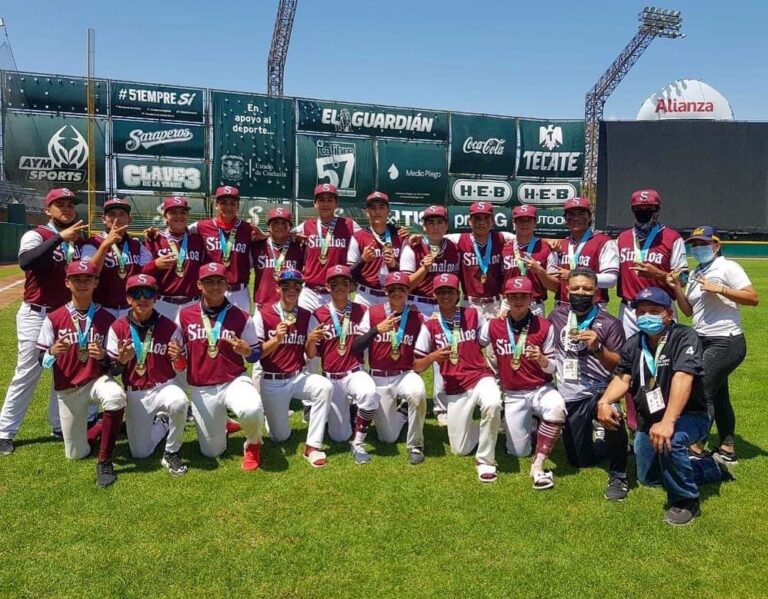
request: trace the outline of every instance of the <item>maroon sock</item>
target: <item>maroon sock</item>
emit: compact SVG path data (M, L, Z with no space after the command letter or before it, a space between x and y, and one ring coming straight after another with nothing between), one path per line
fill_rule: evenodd
M100 462L110 461L122 424L124 411L124 407L123 409L112 411L104 411L102 419L102 430L98 460Z
M366 433L373 419L375 413L374 411L364 410L359 409L355 418L355 433Z
M542 455L546 458L550 455L555 445L561 434L562 427L562 423L542 421L538 428L536 446L536 456Z
M90 446L94 448L98 447L99 438L102 432L102 422L100 421L91 426L87 431L87 440Z

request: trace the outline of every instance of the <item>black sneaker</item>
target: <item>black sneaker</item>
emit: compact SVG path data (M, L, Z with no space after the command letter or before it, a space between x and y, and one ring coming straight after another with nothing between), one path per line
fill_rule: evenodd
M160 464L167 469L172 476L181 476L187 473L188 467L183 463L179 453L172 453L165 451Z
M688 456L690 460L699 460L706 459L712 457L713 451L705 450L698 452L689 447L688 450Z
M610 476L609 483L604 493L605 498L611 501L622 501L628 496L628 484L625 478L621 478L617 476Z
M698 501L689 501L679 505L670 507L667 511L664 520L668 524L675 526L684 526L690 524L693 520L693 519L701 514L699 503Z
M110 460L105 462L97 462L96 467L96 476L97 486L103 488L111 485L116 482L117 478L114 469L113 463Z
M409 464L414 465L418 465L424 462L425 456L422 448L410 448L408 454L409 452Z
M5 455L9 455L13 453L15 449L12 439L0 439L0 456Z
M59 429L53 429L51 432L51 437L59 441L63 441L63 432Z
M713 461L717 464L720 470L721 474L721 482L727 482L734 481L735 478L731 470L732 462L728 461L728 459L724 458L720 452L713 452L712 457Z
M737 455L735 451L728 451L718 448L713 454L713 458L715 455L719 456L722 461L731 465L738 464L738 459Z

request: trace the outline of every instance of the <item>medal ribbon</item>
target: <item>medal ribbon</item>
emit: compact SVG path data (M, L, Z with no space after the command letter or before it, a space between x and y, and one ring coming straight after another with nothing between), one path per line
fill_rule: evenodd
M71 263L74 257L75 251L75 244L72 242L62 241L60 247L61 250L64 255L67 264Z
M570 268L574 270L577 266L580 255L587 241L592 237L593 233L591 228L585 231L581 240L574 250L574 246L573 242L569 240L568 245L568 257Z
M274 304L274 308L276 312L280 316L281 320L281 321L285 321L285 312L282 307L281 302L280 303L279 301ZM294 308L294 310L290 312L296 317L297 315L297 308Z
M481 256L478 243L473 238L472 241L475 254L482 274L486 276L490 263L492 244L492 238L490 234L486 241L486 247L485 245L484 255Z
M576 328L581 331L589 329L594 321L599 311L598 306L594 305L593 306L584 319L580 322L578 322L578 318L576 314L572 312L569 312L568 320L569 324L569 328Z
M76 316L76 311L73 305L70 304L69 311L71 319L77 335L79 349L83 349L87 347L88 341L88 335L91 328L94 314L96 308L96 304L92 302L89 307L86 314L86 320L84 328L80 328L80 323Z
M717 257L705 265L699 265L690 273L688 282L685 291L687 295L694 284L697 283L696 279L700 277L706 273L713 265Z
M639 264L645 262L649 249L653 243L654 239L661 230L662 226L656 223L649 232L644 242L642 250L640 249L637 238L637 232L633 228L634 261Z
M336 334L339 339L339 345L342 349L346 347L346 339L348 335L349 323L351 314L352 304L348 302L344 309L343 321L340 325L337 312L333 304L329 304L329 312L330 312Z
M334 217L328 227L325 237L322 236L322 224L319 218L317 220L317 230L321 243L321 259L326 259L328 253L331 240L332 239L337 222L337 218Z
M428 240L424 239L423 238L422 243L427 249L427 253L435 257L439 256L442 252L444 248L445 244L445 240L443 238L440 242L439 245L435 244L431 244ZM436 246L438 249L437 253L433 254L431 249Z
M144 340L142 343L139 333L138 327L130 323L131 338L136 356L137 365L145 365L151 347L153 334L153 327L149 327Z
M224 231L217 227L220 244L223 257L223 261L228 261L234 247L238 222L233 224L227 237L225 239Z
M391 233L389 229L389 226L385 226L384 240L374 231L372 227L369 227L372 234L378 243L382 246L392 245L391 237Z
M268 246L272 254L273 260L273 270L276 277L281 271L287 255L290 245L290 240L285 243L280 250L280 255L276 255L276 248L271 239L268 242Z
M458 347L460 335L460 327L461 313L459 309L456 309L453 320L453 329L451 333L445 323L445 319L441 316L438 318L445 337L451 346L451 353L458 355Z
M645 386L643 362L651 374L650 387L653 388L656 382L657 368L657 361L667 341L667 334L661 339L656 349L655 354L651 354L647 344L646 335L642 333L641 340L641 344L642 348L640 373L641 377L641 386Z
M123 242L122 252L120 249L118 243L112 244L112 250L116 258L121 272L125 272L127 263L130 255L130 248L129 243L127 240Z
M522 276L526 275L528 270L522 259L522 256L519 250L519 246L516 239L513 243L513 248L515 260L518 268ZM531 241L530 239L526 248L526 254L530 257L532 256L535 246L539 239L535 236L532 236Z
M176 259L177 267L176 265L177 270L181 270L187 255L188 235L185 231L181 241L181 248L178 247L172 238L170 232L168 232L167 241L172 253Z
M407 303L400 317L400 322L398 330L396 334L390 332L391 340L391 350L394 352L398 351L404 337L410 307ZM386 308L386 314L388 318L391 313L391 309L387 303Z
M232 305L230 303L220 311L216 318L216 322L212 328L209 317L206 315L201 306L201 312L202 320L209 346L215 346L217 343L220 337L222 325L227 313Z
M516 342L513 328L511 325L511 318L507 318L506 323L510 344L512 345L513 351L513 357L516 359L520 359L525 348L530 326L530 322L526 323L521 332Z

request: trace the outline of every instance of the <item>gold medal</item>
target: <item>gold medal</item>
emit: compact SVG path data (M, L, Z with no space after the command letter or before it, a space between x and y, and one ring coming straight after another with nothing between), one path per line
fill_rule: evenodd
M480 282L483 284L485 284L487 280L487 275L484 273L483 272L480 276Z
M578 341L580 337L580 330L577 328L571 328L568 333L570 338L573 340Z
M390 352L390 357L394 360L398 360L400 357L401 353L399 347L397 348L392 348Z
M327 259L324 255L321 254L320 258L319 256L319 260L320 264L324 265L327 263Z
M218 355L219 351L216 345L208 345L207 352L208 356L212 358L216 358Z
M79 347L77 354L77 355L79 362L83 363L87 362L89 358L89 354L87 346L85 347Z
M124 279L125 278L127 274L127 270L123 267L120 267L118 270L118 274L120 278Z
M296 322L296 316L293 312L289 312L285 314L285 316L284 320L287 325L290 326Z
M346 354L346 344L342 344L340 343L337 348L337 353L342 356Z
M390 242L388 241L384 243L384 249L390 251L393 249L393 244Z
M511 360L511 365L512 369L516 371L520 368L521 364L522 361L520 357L514 356Z
M454 365L458 364L459 360L459 357L458 352L451 352L449 358L450 363Z
M222 263L225 267L229 267L231 262L230 258L228 256L227 258L223 258Z
M184 273L184 267L177 264L176 269L175 267L175 272L178 277L182 277Z
M430 245L430 254L433 258L437 257L440 251L440 246L438 245Z
M137 363L134 370L137 375L141 377L143 377L146 373L147 369L145 364L143 364Z

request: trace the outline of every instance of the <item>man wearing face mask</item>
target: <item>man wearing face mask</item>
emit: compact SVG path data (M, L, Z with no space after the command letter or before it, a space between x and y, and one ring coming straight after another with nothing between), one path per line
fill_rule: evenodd
M617 293L622 300L618 316L624 327L625 333L628 337L638 331L634 310L631 306L638 292L646 287L657 287L663 289L673 298L674 294L666 283L666 276L672 272L677 272L683 280L687 280L688 269L686 258L685 246L681 237L677 231L658 222L661 199L659 193L654 189L636 190L631 197L631 208L636 221L635 226L620 233L617 239L620 265Z
M665 523L678 526L689 524L700 512L699 484L734 479L723 460L718 460L718 455L697 460L689 460L688 447L708 434L710 423L704 399L702 346L694 330L673 320L672 300L664 289L649 287L639 292L633 306L636 311L639 333L631 337L624 345L611 382L598 403L598 418L608 431L623 426L614 407L627 392L631 393L638 410L638 427L634 442L638 482L650 486L663 486L667 494L669 507L665 517Z

